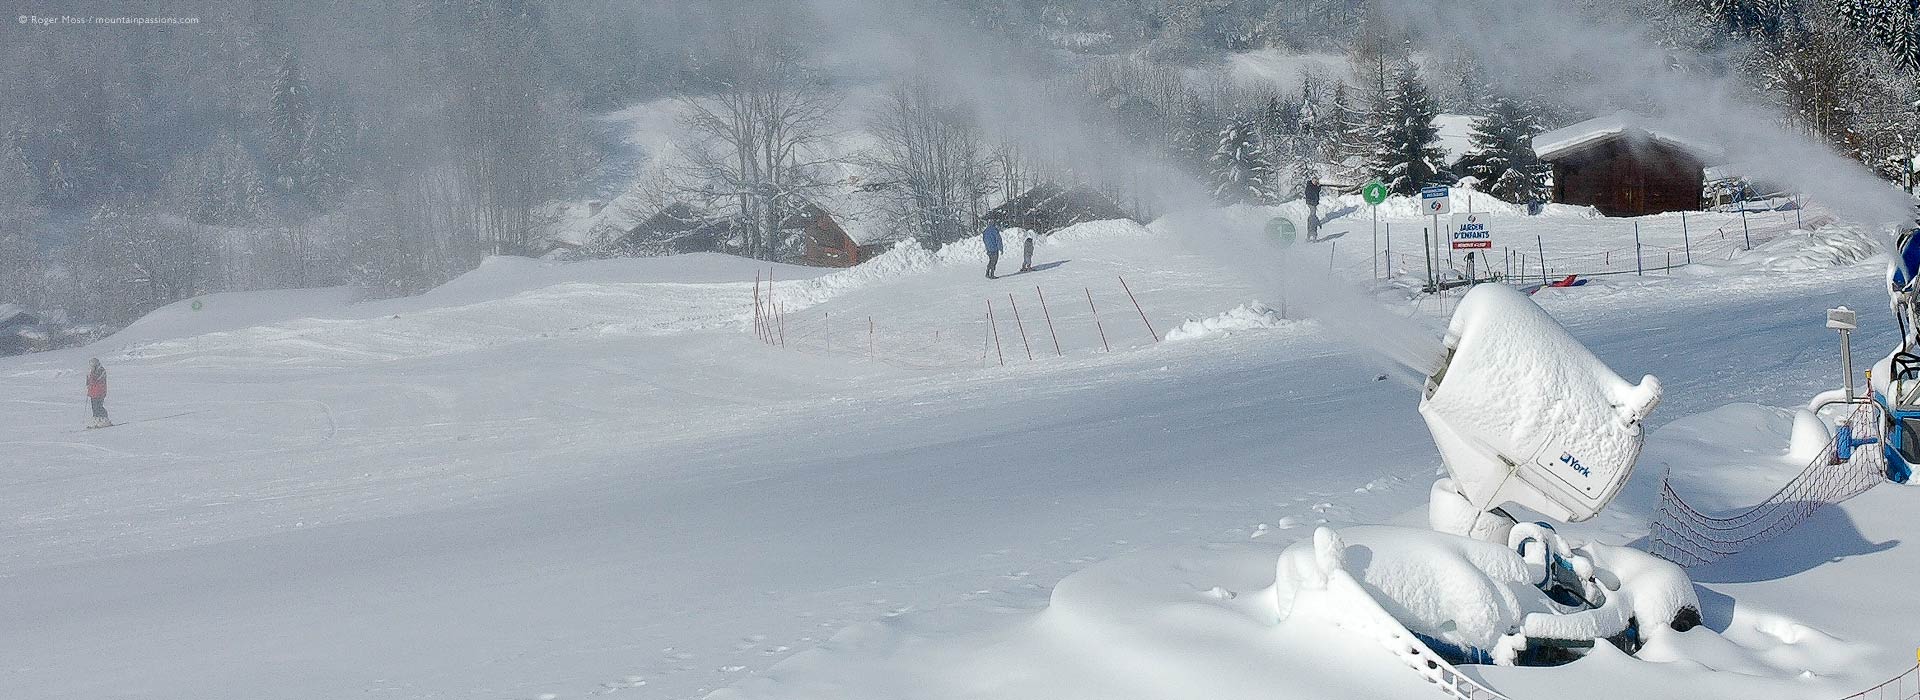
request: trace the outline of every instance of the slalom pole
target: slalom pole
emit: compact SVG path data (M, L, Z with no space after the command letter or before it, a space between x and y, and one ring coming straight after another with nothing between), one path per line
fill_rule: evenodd
M1005 366L1004 355L997 332L997 323L995 319L991 302L989 298L986 303L989 323L996 353L1001 366Z
M1050 335L1055 346L1057 356L1063 356L1056 332L1050 318L1050 313L1044 299L1044 295L1039 286L1035 286L1035 290L1043 309L1043 316L1048 326Z
M1144 313L1144 312L1123 277L1117 277L1128 294L1137 311L1148 329L1155 342L1159 342L1159 337Z
M1083 291L1085 291L1096 325L1098 331L1103 344L1103 350L1106 352L1112 352L1104 334L1104 330L1098 317L1097 311L1090 293L1090 288L1083 287Z
M874 356L874 323L871 315L869 315L869 357Z
M1023 342L1029 361L1033 360L1033 357L1030 344L1024 330L1024 325L1017 308L1017 303L1011 293L1009 293L1009 303L1016 317L1016 326Z

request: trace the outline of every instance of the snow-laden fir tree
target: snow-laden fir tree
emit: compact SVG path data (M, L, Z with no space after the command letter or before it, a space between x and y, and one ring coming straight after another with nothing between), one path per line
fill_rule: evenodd
M1445 154L1438 146L1438 127L1434 124L1437 108L1413 67L1402 68L1396 75L1394 86L1385 104L1376 107L1373 118L1372 150L1368 167L1394 194L1413 195L1443 172Z
M1272 165L1262 147L1255 123L1248 119L1238 119L1220 132L1219 144L1211 158L1214 200L1223 204L1250 204L1271 202L1274 198L1274 174Z
M1909 0L1838 0L1836 9L1849 25L1876 41L1887 53L1897 66L1907 71L1920 71L1920 4Z
M1538 158L1531 145L1532 138L1543 130L1536 110L1528 102L1503 96L1493 98L1488 114L1477 121L1471 137L1472 151L1466 173L1480 180L1482 189L1505 201L1520 203L1546 200L1548 193L1547 182L1551 167Z

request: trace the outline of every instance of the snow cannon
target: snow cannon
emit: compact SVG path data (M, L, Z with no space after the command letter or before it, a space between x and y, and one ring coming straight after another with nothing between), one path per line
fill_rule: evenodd
M1881 434L1886 436L1881 446L1887 465L1887 477L1898 484L1910 481L1916 464L1920 464L1920 354L1916 354L1916 344L1920 344L1920 227L1897 236L1896 253L1890 262L1887 279L1890 307L1900 328L1900 344L1894 351L1874 365L1869 375L1871 399L1880 407L1882 417Z
M1618 376L1531 299L1502 285L1478 285L1465 295L1451 319L1440 364L1426 382L1419 408L1451 477L1435 484L1430 520L1435 530L1503 543L1514 522L1500 507L1511 503L1566 523L1591 518L1612 501L1630 476L1643 444L1642 421L1660 400L1660 383L1650 374L1635 385Z

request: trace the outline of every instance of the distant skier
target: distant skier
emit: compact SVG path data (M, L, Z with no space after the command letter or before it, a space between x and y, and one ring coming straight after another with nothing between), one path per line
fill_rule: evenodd
M1020 272L1033 272L1033 259L1036 243L1037 234L1032 231L1026 231L1023 236L1023 262Z
M90 360L90 370L87 377L86 388L92 411L93 420L89 423L88 428L100 428L112 426L104 404L107 391L106 374L103 366L97 357Z
M1304 199L1309 211L1307 219L1307 241L1312 242L1318 240L1319 220L1317 214L1317 210L1320 203L1322 186L1317 177L1309 178L1304 190Z
M1000 228L994 223L990 222L984 231L982 237L988 259L986 275L987 279L997 279L996 270L998 258L1003 248Z

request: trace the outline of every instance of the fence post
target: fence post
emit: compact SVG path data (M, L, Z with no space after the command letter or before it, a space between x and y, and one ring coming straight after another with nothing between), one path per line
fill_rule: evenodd
M1017 308L1017 303L1011 293L1009 293L1009 303L1016 317L1016 326L1023 342L1028 359L1031 361L1033 358L1030 344L1024 332L1024 325Z
M1636 276L1644 275L1644 269L1639 221L1634 221L1636 263Z
M1160 342L1157 333L1152 327L1150 322L1145 315L1143 310L1128 286L1125 282L1123 277L1117 277L1122 284L1124 289L1128 294L1137 311L1148 329L1155 342Z
M1750 229L1748 223L1747 209L1744 201L1740 202L1741 210L1741 216L1743 227L1744 250L1751 250Z
M1423 226L1423 245L1426 255L1426 263L1428 278L1429 288L1436 292L1438 291L1435 275L1431 229Z
M1547 283L1547 276L1544 251L1544 245L1540 236L1536 234L1536 242L1539 252L1539 265L1541 273L1541 282L1543 285Z
M1050 312L1044 299L1044 295L1039 286L1035 286L1036 294L1043 308L1043 316L1048 326L1050 335L1055 346L1057 356L1063 356L1056 332L1050 318Z
M1103 344L1103 350L1110 353L1110 347L1104 334L1104 330L1098 318L1097 309L1094 305L1090 292L1090 288L1084 288L1096 326Z
M1686 216L1686 212L1682 210L1681 215L1683 227L1683 244L1685 251L1685 264L1690 265L1691 259L1690 236Z
M988 320L996 354L1001 366L1005 365L1004 358L997 332L997 323L995 320L990 297L987 301L987 308Z
M1665 269L1668 276L1671 276L1671 271L1673 268L1671 257L1671 252L1669 249L1666 253L1666 265Z

